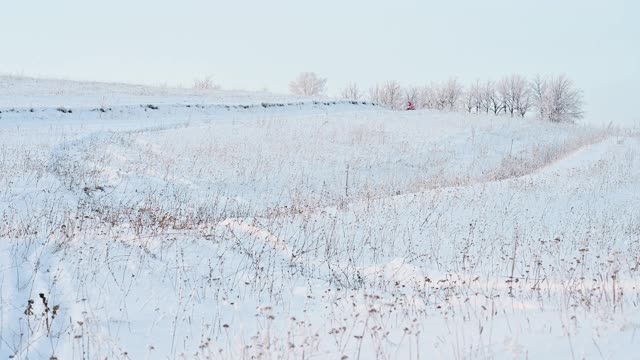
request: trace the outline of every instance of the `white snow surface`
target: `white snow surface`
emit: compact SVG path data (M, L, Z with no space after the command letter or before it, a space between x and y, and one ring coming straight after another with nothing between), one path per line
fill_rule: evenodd
M35 359L240 359L244 358L413 359L545 359L640 359L640 189L640 135L635 131L548 123L527 119L416 111L394 112L368 104L244 92L210 92L125 85L0 77L0 358Z
M243 105L267 102L300 101L306 98L260 92L217 90L200 90L200 89L137 85L117 83L85 82L66 80L44 79L0 75L0 107L40 107L44 106L53 107L61 106L74 107L90 106L97 107L111 107L127 105L136 105L152 103L157 105L164 104L176 105L181 104L210 104Z

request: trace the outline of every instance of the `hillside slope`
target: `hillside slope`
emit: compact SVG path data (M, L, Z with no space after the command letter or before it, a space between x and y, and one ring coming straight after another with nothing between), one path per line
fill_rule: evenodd
M116 92L112 114L93 111L95 100L33 95L42 112L30 112L28 84L18 102L3 103L0 125L0 358L60 358L343 358L632 358L640 344L638 298L640 294L640 137L634 133L516 119L424 112L393 112L369 105L344 103L262 107L269 99L251 95L248 109L212 100L201 109L161 93L142 100L114 85L94 85L96 94ZM73 108L71 113L59 112L56 107ZM159 109L140 107L149 102ZM282 103L299 101L284 97Z

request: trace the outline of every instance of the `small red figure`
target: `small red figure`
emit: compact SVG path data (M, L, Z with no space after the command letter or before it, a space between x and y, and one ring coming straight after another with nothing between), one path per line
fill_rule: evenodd
M407 107L406 111L407 110L415 110L415 108L414 104L410 101L409 100Z

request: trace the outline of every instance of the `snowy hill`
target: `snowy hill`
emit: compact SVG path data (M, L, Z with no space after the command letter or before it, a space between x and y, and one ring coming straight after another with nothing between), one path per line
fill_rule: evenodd
M636 331L640 326L640 137L638 133L516 119L418 111L392 112L369 104L301 99L262 93L206 93L125 85L0 78L0 354L2 358L252 358L547 358L630 358L640 345Z
M46 79L24 77L0 76L0 107L55 107L59 106L76 107L113 107L123 105L135 105L153 103L157 105L168 104L174 105L183 104L210 104L243 105L258 104L262 102L274 103L279 102L296 102L310 99L285 95L281 95L263 92L216 90L200 90L196 89L138 85L116 83L84 82L68 80Z
M122 84L85 82L0 76L0 121L0 126L14 126L42 128L51 122L88 126L94 129L109 129L114 126L118 127L165 126L179 122L184 123L203 120L210 121L239 113L287 113L303 111L320 113L350 110L378 106L366 101L344 101L276 94L265 92L203 90Z

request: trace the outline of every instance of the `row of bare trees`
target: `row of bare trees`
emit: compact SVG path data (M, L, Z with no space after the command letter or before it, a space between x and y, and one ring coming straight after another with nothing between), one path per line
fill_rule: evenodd
M365 98L393 109L400 110L407 108L409 102L416 108L446 111L466 111L470 113L516 116L524 117L534 108L537 112L538 117L555 122L568 122L580 119L583 115L582 93L566 75L544 77L539 75L530 80L521 75L514 74L495 81L477 81L466 87L455 78L442 82L419 87L404 87L396 81L389 81L375 85L366 93L360 90L356 83L349 83L340 94L343 99L358 100ZM293 94L307 96L323 96L326 91L327 78L322 78L311 71L300 74L289 86Z
M402 110L410 102L417 108L448 111L465 111L471 113L517 116L524 117L534 108L540 118L556 122L575 121L583 116L582 93L566 75L543 77L539 75L530 80L521 75L514 74L495 81L477 81L466 88L455 78L421 87L402 87L396 80L374 85L367 94L361 91L355 83L348 84L341 94L342 98L358 100L364 97L393 109Z

